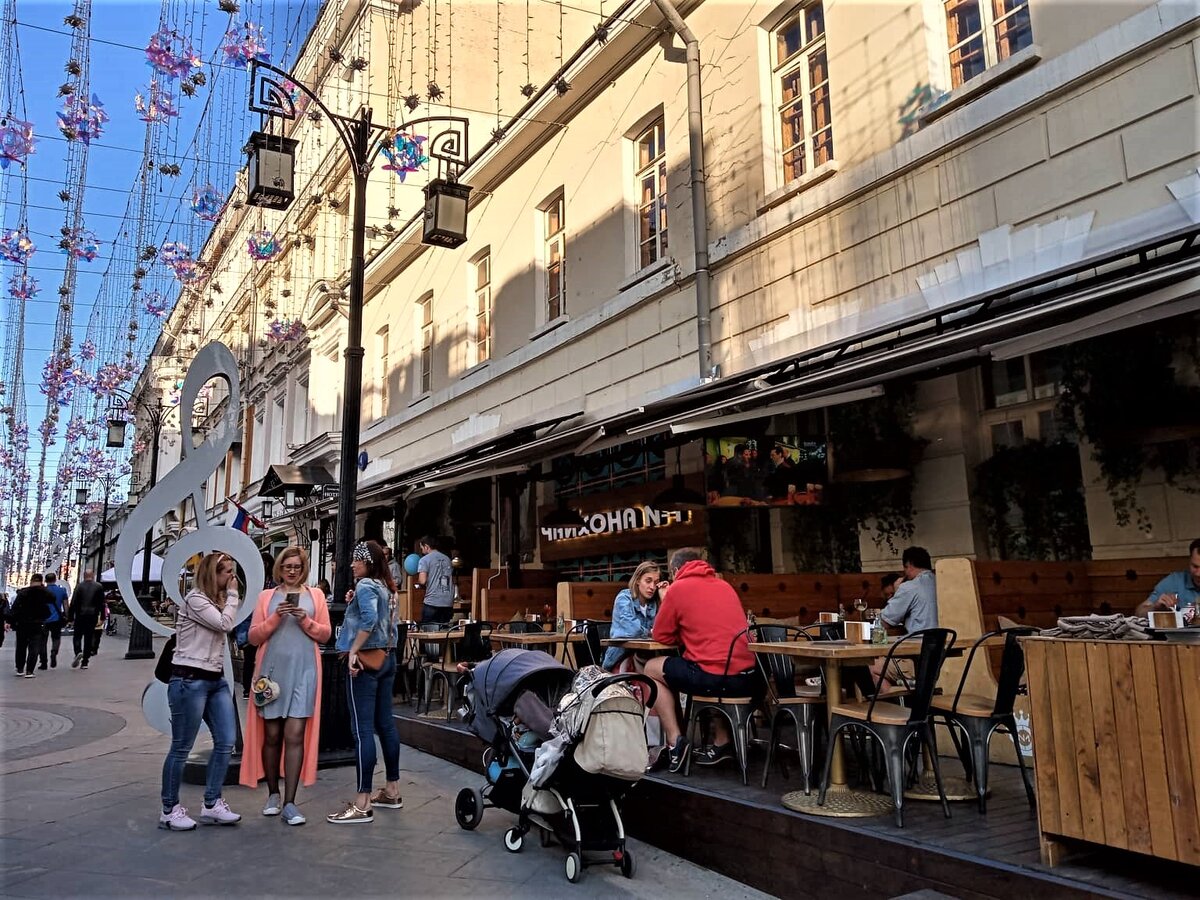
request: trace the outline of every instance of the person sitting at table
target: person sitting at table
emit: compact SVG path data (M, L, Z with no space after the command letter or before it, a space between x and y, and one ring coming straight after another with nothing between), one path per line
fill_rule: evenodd
M1187 569L1171 573L1159 581L1146 600L1137 607L1134 615L1147 616L1150 611L1184 610L1189 607L1200 608L1200 537L1189 543L1189 564ZM1196 612L1189 614L1194 617Z
M881 593L885 603L891 600L900 584L903 582L903 574L893 572L882 575L880 581L881 589Z
M661 579L661 569L656 562L646 561L638 565L629 581L629 586L621 590L614 599L609 637L613 639L649 639L659 605L661 592L668 584ZM632 652L619 647L608 647L603 658L602 667L613 672Z
M936 581L930 555L926 549L914 546L905 549L902 554L903 581L897 584L891 597L881 612L882 623L890 630L907 634L938 626L938 615ZM895 666L884 680L883 689L892 688L896 682L905 680L906 674ZM873 683L877 683L884 661L878 660L870 666Z
M682 647L683 656L655 657L645 664L644 673L656 682L661 702L656 704L669 754L670 772L678 772L685 764L690 747L686 736L682 733L675 703L676 694L716 696L754 696L761 691L761 678L744 633L735 644L734 638L746 630L746 616L735 590L705 561L702 549L684 547L673 554L670 561L671 586L666 591L652 629L652 640ZM725 720L716 716L713 746L696 760L697 764L711 765L733 757L732 736Z

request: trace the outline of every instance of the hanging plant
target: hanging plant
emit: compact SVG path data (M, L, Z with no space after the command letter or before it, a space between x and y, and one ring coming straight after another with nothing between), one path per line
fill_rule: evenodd
M270 230L264 229L252 233L247 242L247 251L250 257L258 261L268 261L276 256L280 248L275 236Z
M22 226L5 232L0 238L0 257L11 262L22 264L26 263L36 252L36 247L25 227Z
M912 432L915 413L915 389L911 386L889 387L883 396L831 408L829 412L829 442L834 464L834 481L825 492L825 502L853 517L861 530L871 529L873 543L880 548L885 544L891 552L898 552L914 533L912 494L915 468L928 442Z
M270 57L261 26L247 21L240 27L234 26L225 33L222 48L226 64L238 68L245 69L251 60L257 60L261 62L269 62Z
M162 28L152 36L145 50L148 65L156 72L172 79L190 77L194 71L202 68L202 62L188 38L173 30Z
M35 297L41 290L36 278L26 272L22 271L11 275L9 282L9 295L16 299L24 301Z
M89 145L91 141L102 137L104 124L108 121L109 117L97 95L92 93L90 102L77 95L68 96L64 102L63 108L57 115L59 129L69 141L77 139Z
M1068 441L1045 442L1032 439L1018 446L1002 448L975 468L976 496L983 514L994 558L1029 560L1078 560L1092 557L1078 444Z
M34 128L32 123L10 117L0 119L0 169L7 169L11 162L15 162L24 167L27 157L35 152Z
M293 342L302 338L306 333L306 328L300 320L276 319L269 323L266 336L271 340L278 342Z
M156 81L152 81L149 85L136 93L134 101L135 109L141 121L149 123L161 122L178 116L179 112L171 92Z
M1059 413L1067 428L1087 441L1104 479L1118 525L1125 526L1133 521L1144 534L1152 530L1152 522L1136 491L1147 471L1159 471L1168 485L1193 493L1200 492L1200 432L1195 425L1200 399L1200 316L1173 320L1172 327L1148 325L1070 345L1064 351Z
M427 140L426 136L414 134L397 129L389 143L382 148L382 152L388 161L383 170L396 173L403 183L407 174L420 171L421 167L428 162L428 157L422 151L422 146Z

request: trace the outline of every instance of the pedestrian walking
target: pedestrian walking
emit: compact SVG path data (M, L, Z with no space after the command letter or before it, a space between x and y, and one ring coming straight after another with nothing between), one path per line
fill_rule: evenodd
M269 796L262 811L264 816L280 815L285 825L302 825L307 821L294 802L301 778L307 787L316 782L321 698L320 644L328 640L332 632L326 598L320 590L308 587L309 556L302 548L288 547L279 554L273 565L273 581L279 586L263 590L259 595L249 630L249 643L258 648L256 669L253 677L254 697L247 715L239 783L252 789L265 777ZM286 788L281 798L279 787L281 764Z
M88 569L73 591L67 613L67 621L73 625L72 643L75 656L71 668L87 669L93 650L94 633L100 628L105 609L103 588L95 579L95 570Z
M45 637L39 648L39 669L47 670L47 644L49 644L49 668L56 667L62 632L65 622L68 593L65 587L58 583L56 572L50 572L45 575L45 586L52 598L44 627Z
M28 586L18 591L10 611L10 620L16 633L16 674L29 678L35 677L34 672L45 638L44 625L53 599L45 588L42 574L33 574Z
M6 634L10 628L9 621L10 604L7 592L0 592L0 648L4 643Z
M391 703L396 664L391 648L395 646L395 629L390 610L391 593L395 590L381 547L374 540L356 544L352 558L352 572L356 582L353 591L347 592L345 618L337 640L337 649L346 654L349 671L347 689L356 748L357 796L343 811L326 816L331 824L352 824L372 822L373 808L402 809L399 780L399 739L392 714ZM375 737L377 733L382 747L387 784L371 797L372 778L376 763Z
M178 801L184 767L203 720L212 732L213 746L207 768L204 798L199 820L206 825L235 825L242 817L231 811L221 793L236 735L235 712L230 687L223 675L225 646L237 613L239 597L235 562L222 552L205 555L198 567L194 587L187 595L176 616L176 642L168 691L172 733L171 745L162 769L162 810L158 827L170 830L193 830L197 824Z

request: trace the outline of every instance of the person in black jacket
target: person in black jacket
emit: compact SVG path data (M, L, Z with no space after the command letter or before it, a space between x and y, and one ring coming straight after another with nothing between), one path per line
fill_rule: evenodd
M7 592L0 592L0 647L2 647L9 627L9 616L10 604Z
M80 667L87 670L89 659L93 651L93 637L104 611L104 590L96 580L94 570L89 569L84 572L84 577L76 586L71 598L66 620L74 625L73 644L75 655L71 668Z
M53 598L44 586L42 574L34 574L28 587L18 591L10 612L10 619L17 633L16 656L16 674L32 679L39 655L44 652L45 636L44 627Z

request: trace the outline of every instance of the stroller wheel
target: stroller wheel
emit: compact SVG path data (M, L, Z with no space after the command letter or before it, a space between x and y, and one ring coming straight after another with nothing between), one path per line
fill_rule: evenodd
M582 858L578 852L572 851L567 857L565 863L565 873L567 878L570 883L577 883L581 880L583 872L583 865Z
M523 849L524 834L518 828L514 827L507 830L504 836L504 846L509 852L518 853Z
M455 815L458 825L465 830L474 830L481 820L483 811L483 801L481 792L477 789L471 788L463 788L456 797L455 804Z
M620 870L622 875L627 878L633 878L636 870L636 865L634 856L630 850L625 849L620 860Z

